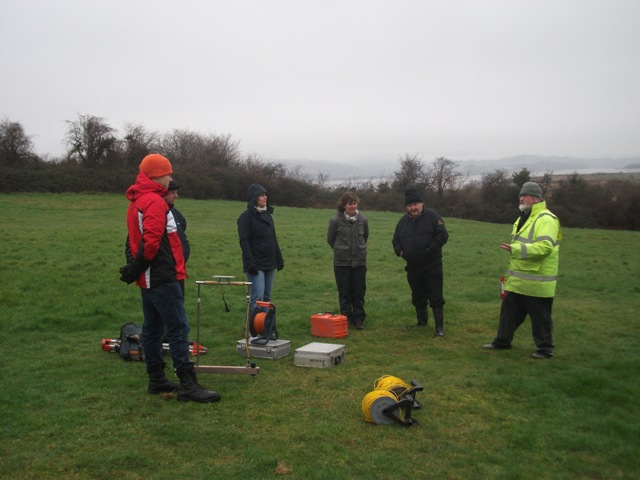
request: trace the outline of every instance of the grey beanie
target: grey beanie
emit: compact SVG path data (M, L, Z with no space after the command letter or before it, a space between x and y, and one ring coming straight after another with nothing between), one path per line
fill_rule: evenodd
M533 182L525 182L523 185L519 194L519 196L528 195L540 198L542 198L542 192L540 187L537 183Z

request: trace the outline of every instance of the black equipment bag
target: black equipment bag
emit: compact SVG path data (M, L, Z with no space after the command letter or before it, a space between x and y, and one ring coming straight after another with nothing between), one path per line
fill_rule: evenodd
M142 329L130 321L121 327L120 338L119 354L125 361L144 361L144 352L141 337Z

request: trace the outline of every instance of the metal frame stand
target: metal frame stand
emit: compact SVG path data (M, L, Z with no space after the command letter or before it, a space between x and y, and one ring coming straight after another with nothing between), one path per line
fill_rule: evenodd
M230 276L213 276L217 280L207 281L195 281L198 288L197 301L196 343L199 345L200 323L201 285L215 285L222 286L226 285L235 286L244 286L245 290L247 306L245 318L246 360L246 366L221 366L199 365L199 354L196 358L196 364L193 369L198 373L238 374L243 374L255 376L259 373L260 369L255 363L251 362L249 353L248 342L248 335L249 295L249 288L251 282L232 281L236 277Z

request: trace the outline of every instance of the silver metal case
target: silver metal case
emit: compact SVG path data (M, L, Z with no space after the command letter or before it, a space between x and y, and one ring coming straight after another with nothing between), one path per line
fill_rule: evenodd
M251 344L251 337L249 340L249 350L250 358L273 359L281 358L290 354L290 341L278 339L276 340L270 340L265 344ZM246 346L245 339L241 339L237 341L236 348L238 353L246 357Z
M294 366L317 368L329 368L338 365L344 361L345 351L345 345L313 342L295 350L294 361Z

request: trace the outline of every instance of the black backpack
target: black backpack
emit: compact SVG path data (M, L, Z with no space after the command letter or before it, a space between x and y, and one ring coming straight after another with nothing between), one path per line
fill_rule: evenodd
M144 361L144 352L141 338L142 328L130 322L121 327L120 338L119 354L125 361Z

